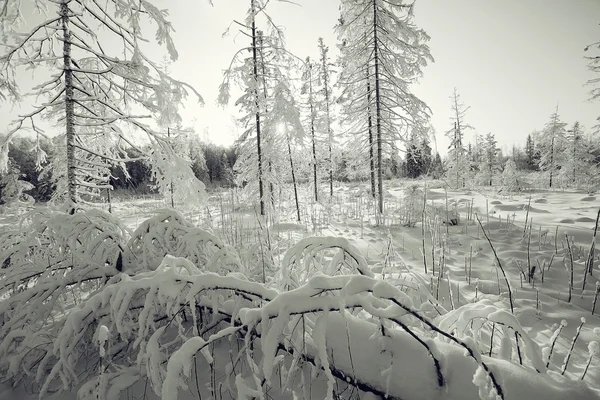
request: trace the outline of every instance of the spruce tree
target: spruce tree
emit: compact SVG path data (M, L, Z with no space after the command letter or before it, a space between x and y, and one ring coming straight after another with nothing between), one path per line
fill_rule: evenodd
M485 138L482 144L483 153L483 157L479 166L478 183L481 184L492 186L495 173L499 171L498 158L499 151L495 137L492 133L488 133Z
M526 141L525 149L526 159L527 168L532 171L537 170L537 162L535 152L535 146L533 138L531 134L528 134Z
M184 101L190 91L202 102L200 95L188 85L172 78L145 54L140 44L145 40L142 27L148 22L156 27L156 42L165 47L172 61L178 58L171 35L173 29L164 11L157 8L150 2L87 2L67 0L37 0L37 6L47 11L45 20L26 32L18 31L17 17L21 12L22 2L6 1L0 13L0 25L7 28L3 33L3 42L8 45L8 50L0 56L0 97L17 101L22 99L17 81L24 65L37 69L43 68L54 72L49 79L36 87L32 95L46 99L31 112L22 114L11 126L7 139L0 144L2 148L9 146L12 136L22 129L30 128L39 134L44 134L38 120L45 119L57 122L64 132L59 138L65 171L52 174L61 179L58 185L63 187L70 210L75 210L73 205L109 186L110 175L106 171L113 165L123 165L126 160L122 145L134 146L127 131L142 131L158 152L170 144L163 134L143 121L153 118L160 120L163 113L170 112L168 105L176 107ZM5 166L4 158L0 156L0 170Z
M551 115L542 132L539 141L540 152L541 154L539 164L542 171L547 174L549 187L551 188L556 184L555 180L558 171L565 163L567 156L566 151L567 147L566 134L566 123L562 122L558 113L558 105L555 112Z
M342 65L340 83L346 92L344 97L351 111L363 116L365 123L362 127L369 126L369 117L372 122L377 176L378 208L379 213L383 213L384 208L383 185L383 157L390 152L394 141L407 142L406 134L413 126L425 126L428 118L428 107L410 91L410 85L416 82L422 74L422 68L432 59L426 43L429 39L426 33L413 24L413 4L400 0L343 0L341 4L341 16L336 29L342 45L342 55L345 59Z

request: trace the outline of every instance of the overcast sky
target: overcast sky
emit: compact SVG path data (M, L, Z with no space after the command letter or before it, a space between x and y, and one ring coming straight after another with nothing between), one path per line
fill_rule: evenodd
M432 123L437 132L438 148L443 155L449 144L442 134L450 128L451 103L449 98L456 85L465 104L471 107L466 117L479 134L494 133L500 145L510 147L513 143L524 144L526 135L536 129L541 129L558 103L560 117L570 125L577 119L589 129L600 114L600 103L587 103L588 89L582 85L593 76L587 71L583 47L600 39L600 0L416 0L415 22L431 36L429 44L435 62L424 68L424 76L413 91L433 109ZM176 77L187 81L198 89L206 101L204 109L190 103L183 112L185 126L193 125L200 133L207 125L211 141L229 145L235 137L231 121L232 109L223 110L215 104L217 89L222 77L222 70L227 67L236 50L248 44L248 38L238 33L234 26L226 37L221 36L234 19L243 19L250 0L214 0L211 7L207 0L157 0L157 6L170 9L170 18L176 30L175 41L181 58L170 68ZM321 35L334 54L336 39L333 29L339 15L337 0L297 0L300 6L271 1L269 10L275 22L285 28L288 48L300 57L317 56L317 40ZM0 114L5 119L8 111L2 110ZM471 140L473 134L467 134L467 140ZM151 39L152 31L145 35Z
M432 123L437 132L439 150L444 154L449 143L442 135L450 126L450 95L456 85L465 104L471 107L467 114L467 121L481 134L494 133L500 145L510 147L514 143L524 144L526 135L536 129L541 129L558 103L560 116L570 124L578 120L590 129L600 114L600 104L587 102L589 88L582 86L592 76L587 70L584 49L586 45L600 39L600 0L416 0L415 22L432 37L429 43L435 62L424 69L424 76L414 90L433 110ZM196 116L199 126L210 125L211 140L222 143L232 139L224 125L229 123L228 111L220 111L214 104L221 73L237 48L247 44L247 38L231 30L229 36L220 37L232 19L242 19L249 0L214 0L214 8L201 0L181 0L174 2L164 0L160 3L170 8L181 58L174 68L175 72L195 85L207 100L204 110L189 106L185 112L187 119ZM301 6L271 2L270 12L274 20L285 29L289 49L299 56L316 55L317 37L322 36L332 49L337 41L332 30L339 15L337 0L297 0Z

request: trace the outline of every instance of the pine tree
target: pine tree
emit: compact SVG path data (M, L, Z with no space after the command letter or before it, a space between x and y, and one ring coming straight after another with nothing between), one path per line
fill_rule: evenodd
M441 179L444 174L445 173L444 168L440 154L436 151L435 157L433 157L431 164L430 171L432 178L437 179Z
M567 147L566 138L566 123L562 122L558 113L558 106L551 116L542 133L539 140L539 144L541 156L539 164L541 170L548 174L548 179L549 187L552 189L557 172L564 163L566 159L565 151Z
M408 143L406 151L406 175L410 178L416 178L422 175L429 174L432 161L431 148L427 137L419 137L422 135L413 133L411 139Z
M509 158L502 173L502 191L511 192L520 191L523 185L523 179L520 173L517 168L516 164L512 158Z
M526 141L525 150L527 167L528 169L533 171L537 170L537 162L535 150L535 146L532 134L528 134Z
M572 129L568 130L566 149L569 155L565 157L563 165L561 167L560 173L561 179L565 182L570 182L573 186L578 187L583 184L583 179L586 174L586 170L590 169L592 162L592 156L589 147L589 142L585 136L582 128L579 122L575 122Z
M596 77L587 81L585 85L591 86L592 88L589 93L591 101L597 101L600 97L600 77ZM584 57L588 60L588 68L592 73L596 74L600 74L600 54L597 53L594 55ZM584 51L586 52L592 49L593 51L600 52L600 40L584 47ZM593 127L596 133L600 131L600 116L595 120L599 123Z
M392 142L399 140L406 143L406 133L414 126L425 126L428 116L428 109L425 104L410 92L410 84L416 82L427 62L432 60L429 49L425 44L429 38L425 32L412 25L413 4L408 4L401 0L343 0L341 6L341 17L336 29L342 45L343 62L340 83L345 92L344 98L349 104L349 108L363 116L364 121L372 120L378 188L378 211L383 214L383 162L384 152L390 152Z
M499 151L495 137L492 133L488 133L482 143L483 155L479 168L478 179L478 183L492 186L494 174L499 171L498 158Z
M170 103L176 107L187 97L190 90L202 101L197 92L188 85L171 78L145 55L139 44L145 40L142 34L142 18L157 26L156 41L165 46L172 61L178 58L171 36L172 28L164 13L149 2L109 2L105 4L89 2L38 0L38 6L50 10L55 9L56 13L47 13L47 19L27 32L17 32L14 27L12 34L5 36L9 49L0 59L0 96L17 100L22 99L16 81L19 66L27 64L33 68L47 68L56 71L49 80L37 86L33 95L47 99L33 111L18 118L12 126L7 139L0 146L7 147L13 134L29 125L35 132L42 133L42 128L34 121L43 118L59 122L64 129L62 140L64 173L55 174L64 180L58 184L64 187L70 210L85 197L107 187L110 175L105 172L110 165L124 165L123 153L120 148L121 142L133 146L125 132L130 130L144 132L155 148L169 145L163 135L142 122L142 118L160 117ZM7 1L0 17L0 25L13 25L15 15L19 15L21 2ZM145 110L146 114L132 114L131 109ZM102 35L95 34L99 26ZM98 147L91 147L92 143L99 143Z
M7 162L7 169L4 173L0 174L0 204L5 204L20 201L24 197L24 192L28 191L34 188L32 184L22 179L23 175L18 166L12 159ZM25 196L33 202L33 200L30 195L25 194Z
M294 163L294 154L292 150L296 143L302 143L304 136L304 130L300 118L300 112L297 106L288 82L282 78L273 90L274 107L272 111L269 115L273 119L272 123L276 125L284 137L287 154L287 158L289 162L289 172L291 177L296 210L297 221L300 222L301 218L299 201L297 183L297 170Z

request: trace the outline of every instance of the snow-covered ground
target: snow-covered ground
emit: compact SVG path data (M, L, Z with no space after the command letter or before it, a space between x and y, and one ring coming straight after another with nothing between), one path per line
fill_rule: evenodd
M592 314L598 279L599 256L595 254L593 275L588 275L583 289L584 272L600 202L600 197L576 191L554 191L504 195L488 191L456 191L433 188L426 189L427 228L423 230L419 221L405 226L407 208L416 208L414 215L421 216L422 206L407 203L405 182L395 182L389 186L386 218L378 225L364 185L346 185L336 188L336 198L323 205L304 202L302 223L295 221L295 211L285 206L279 207L276 220L264 226L257 222L255 211L226 192L211 196L208 207L180 211L191 224L208 229L238 250L242 264L262 253L256 237L267 234L272 253L273 276L288 262L283 254L305 236L340 237L349 242L339 247L363 255L376 280L390 283L390 289L367 280L340 281L317 279L295 291L276 295L266 309L250 309L239 318L243 323L258 322L270 312L273 322L262 326L262 338L286 331L277 322L281 313L306 308L310 290L321 290L319 285L340 285L354 288L345 301L352 299L373 316L380 315L406 322L401 306L382 309L379 300L389 295L399 298L410 288L427 292L421 300L409 300L413 307L429 315L433 325L464 339L460 346L448 338L432 341L429 333L421 333L433 356L439 361L444 383L441 391L430 356L409 333L397 329L377 331L377 326L356 315L343 315L331 311L312 323L312 349L305 352L319 365L336 364L332 373L339 378L350 371L355 378L385 390L391 397L407 399L486 399L492 386L488 372L495 374L506 399L585 399L600 395L600 360L595 354L582 382L584 371L600 340L600 303ZM154 198L114 203L114 214L132 231L152 215L152 209L166 206L162 201ZM180 390L178 399L199 398L197 393L223 399L231 396L211 393L206 384L236 385L194 357L197 380L188 390ZM294 360L269 359L269 341L261 341L265 356L259 364L267 378L274 368L272 387L281 389ZM325 379L314 379L314 371L299 369L297 383L309 398L322 398L332 389ZM142 380L121 394L121 398L158 398ZM212 349L215 364L225 365L230 356L227 340ZM25 389L4 387L0 392L0 399L30 398ZM314 308L340 309L338 296L316 298ZM237 387L239 396L261 397L250 389L252 378L245 375L246 383ZM458 214L458 225L445 224L438 211L447 209L453 215ZM0 226L17 223L18 218L7 211L0 215ZM189 361L184 353L171 357L174 369L179 362L184 370ZM521 332L518 350L511 341L507 327ZM358 395L353 390L338 387L334 388L345 399ZM321 262L338 257L329 252L319 256L315 249L313 259ZM175 399L178 384L169 381L171 391L168 398ZM573 286L569 300L570 262L573 266ZM322 239L323 245L335 245L334 239ZM60 399L76 398L73 393L60 395ZM475 358L467 356L468 350L477 349ZM535 373L548 365L548 374ZM571 353L572 341L579 328L579 333ZM160 280L160 268L152 275ZM245 394L239 388L249 386Z

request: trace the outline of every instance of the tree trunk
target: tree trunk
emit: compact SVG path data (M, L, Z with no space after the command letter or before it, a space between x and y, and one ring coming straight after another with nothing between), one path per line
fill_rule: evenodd
M172 179L171 178L170 187L170 196L171 208L174 209L174 187ZM170 140L171 135L170 133L170 129L168 126L167 131L168 137ZM172 148L170 141L169 144Z
M552 188L553 179L554 159L554 137L553 135L551 139L550 159L550 168L549 183L549 187ZM553 134L554 135L554 131Z
M266 116L268 112L266 105L267 98L268 94L267 92L266 73L264 57L263 50L263 32L259 30L257 33L258 46L258 50L259 54L262 73L263 95L265 102L265 108L264 112ZM272 182L273 181L269 181L269 195L271 206L274 211L275 208L275 201L274 186ZM273 169L272 162L271 158L268 158L268 166L269 176L272 180L272 173ZM268 135L264 137L266 145L268 143Z
M329 73L324 45L323 45L321 41L322 48L321 55L321 61L323 70L324 90L325 94L326 116L328 137L329 167L330 196L333 196L333 168L332 147L333 135L331 127L330 110L330 106L329 79Z
M298 195L297 188L297 184L296 180L293 160L290 141L289 135L288 135L286 131L286 136L288 151L289 160L291 169L291 173L293 185L294 195L297 214L297 221L301 223L301 216L300 212Z
M370 173L371 187L371 194L374 199L376 196L376 182L375 175L374 152L374 145L372 125L371 104L371 89L369 72L369 66L367 62L367 94L368 132L369 154Z
M456 188L459 189L460 187L460 169L459 165L460 159L459 151L458 136L457 123L455 123L455 158L456 180Z
M578 128L576 125L573 130L573 153L572 158L573 162L572 167L573 168L572 175L572 180L573 180L572 184L573 184L575 188L577 185L577 155L578 133Z
M377 158L378 190L379 201L378 208L380 214L383 214L383 182L382 159L382 143L381 120L381 100L379 76L379 51L377 30L378 26L377 13L377 0L373 0L373 31L374 47L373 51L374 69L375 91L376 123Z
M69 202L74 205L77 201L77 185L75 169L75 140L74 117L74 100L73 77L71 55L71 35L69 27L70 15L70 10L68 6L69 0L62 0L60 7L60 13L62 25L63 37L63 66L65 81L65 106L66 128L66 143L67 165L67 191ZM74 207L69 212L74 213Z
M488 165L490 177L489 182L489 186L492 186L493 184L493 161L492 156L490 153L489 163L489 167Z
M109 188L107 188L107 193L108 211L110 213L112 213L112 209L111 194L111 189Z
M262 162L261 139L260 105L258 95L258 68L256 36L255 11L255 1L251 0L252 25L251 23L252 45L253 71L255 86L254 90L255 104L256 109L255 113L255 117L257 140L257 152L258 174L259 193L260 201L260 215L266 215L264 200L263 177Z
M459 179L460 168L458 168L460 159L463 154L459 154L459 149L462 149L462 135L460 123L460 117L458 101L458 96L455 87L454 96L454 106L456 115L455 132L455 147L456 151L457 183L456 185L457 189L460 188Z
M309 72L309 93L310 115L310 125L312 141L313 170L314 190L314 196L315 202L318 202L318 188L317 165L316 145L315 128L315 119L313 98L312 77L312 66L309 60L308 64Z

